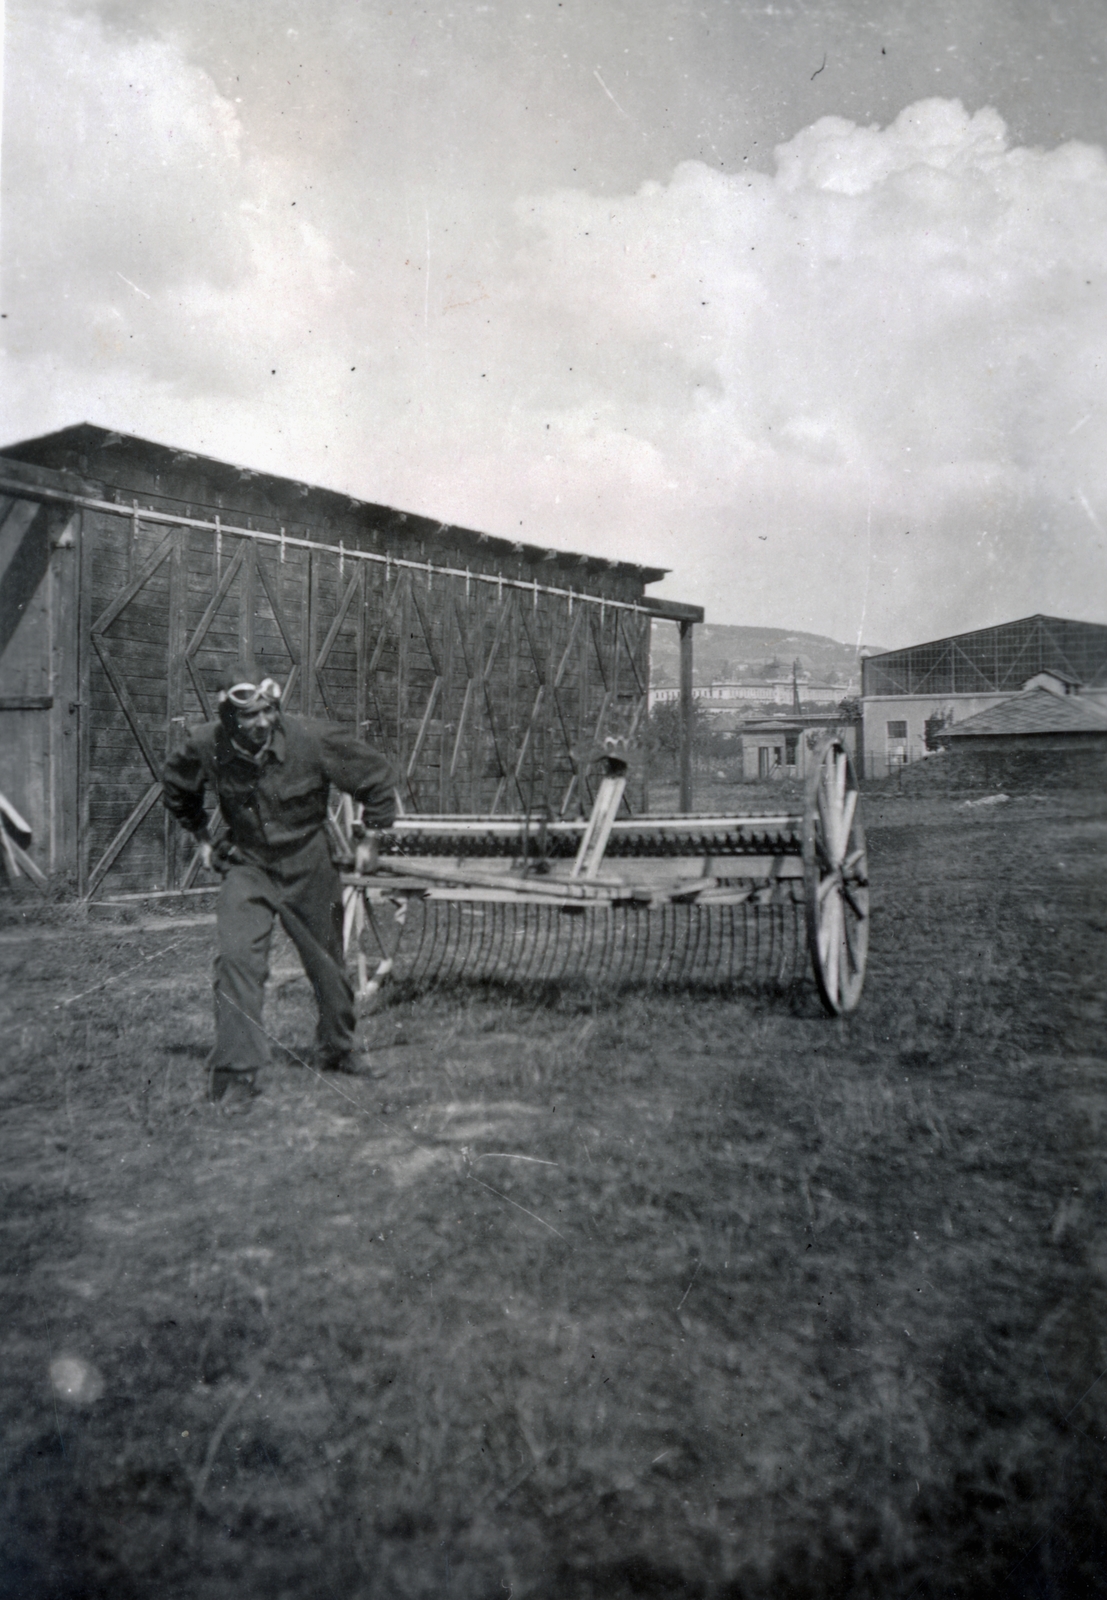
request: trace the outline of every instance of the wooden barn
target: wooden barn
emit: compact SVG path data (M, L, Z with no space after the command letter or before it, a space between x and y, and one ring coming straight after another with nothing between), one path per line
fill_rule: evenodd
M187 724L212 715L211 681L218 666L245 651L284 685L288 709L357 726L394 760L406 809L471 813L547 808L557 816L590 806L594 783L585 757L606 734L634 735L646 713L651 622L663 617L681 625L683 702L690 707L692 627L702 610L645 596L664 570L518 544L84 424L6 448L0 455L0 790L35 830L30 856L41 871L71 885L82 896L188 888L197 872L187 843L159 805L161 764ZM627 792L633 811L648 805L646 774L639 770ZM686 738L682 804L691 807Z

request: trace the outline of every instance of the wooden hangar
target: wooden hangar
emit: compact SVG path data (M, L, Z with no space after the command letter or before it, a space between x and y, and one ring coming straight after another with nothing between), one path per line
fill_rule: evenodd
M41 870L71 884L80 895L187 888L195 872L184 842L159 805L161 764L187 724L212 715L211 681L220 664L246 652L284 685L288 709L357 726L395 762L410 812L488 813L531 809L562 818L590 811L597 783L585 758L605 736L634 737L646 717L651 622L664 618L680 624L685 727L681 803L691 809L689 742L693 628L703 610L645 595L665 570L547 549L494 537L83 424L0 451L0 790L35 830L30 855ZM643 763L627 786L626 805L634 815L649 804Z

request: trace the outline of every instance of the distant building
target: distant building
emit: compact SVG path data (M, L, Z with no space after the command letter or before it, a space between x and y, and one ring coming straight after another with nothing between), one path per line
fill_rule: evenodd
M924 757L946 740L943 735L1021 694L1040 687L1055 700L1078 695L1089 707L1107 709L1107 625L1035 615L1004 624L866 658L862 662L863 765L866 776L877 777Z
M816 751L823 737L836 733L852 756L856 751L857 722L832 715L809 713L744 722L736 736L742 752L742 775L745 780L806 777Z
M796 682L790 676L770 679L746 679L693 686L693 698L709 715L744 710L748 716L750 707L775 705L792 706L797 688L801 704L836 705L850 692L849 686L829 684L799 677ZM650 687L649 708L678 699L680 689L673 687Z

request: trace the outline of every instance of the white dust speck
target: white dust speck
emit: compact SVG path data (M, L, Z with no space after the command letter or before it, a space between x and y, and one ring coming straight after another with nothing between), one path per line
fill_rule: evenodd
M95 1366L79 1358L62 1356L52 1362L48 1371L56 1398L77 1405L89 1405L98 1400L104 1392L104 1380Z

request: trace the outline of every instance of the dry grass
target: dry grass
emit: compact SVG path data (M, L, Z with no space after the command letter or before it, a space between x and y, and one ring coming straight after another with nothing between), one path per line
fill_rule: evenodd
M1104 1265L1104 815L1090 803L1014 801L999 814L889 798L870 809L876 887L873 970L860 1013L841 1023L823 1019L808 988L787 999L444 993L382 1009L364 1028L389 1072L384 1084L318 1079L285 1060L248 1118L226 1120L197 1097L208 1030L209 927L46 926L6 943L8 1068L5 1077L6 1598L159 1597L601 1597L1094 1596L1106 1589ZM295 978L274 990L272 1031L298 1051L310 1038L309 994ZM47 1368L61 1354L95 1365L104 1393L84 1404L52 1397Z

